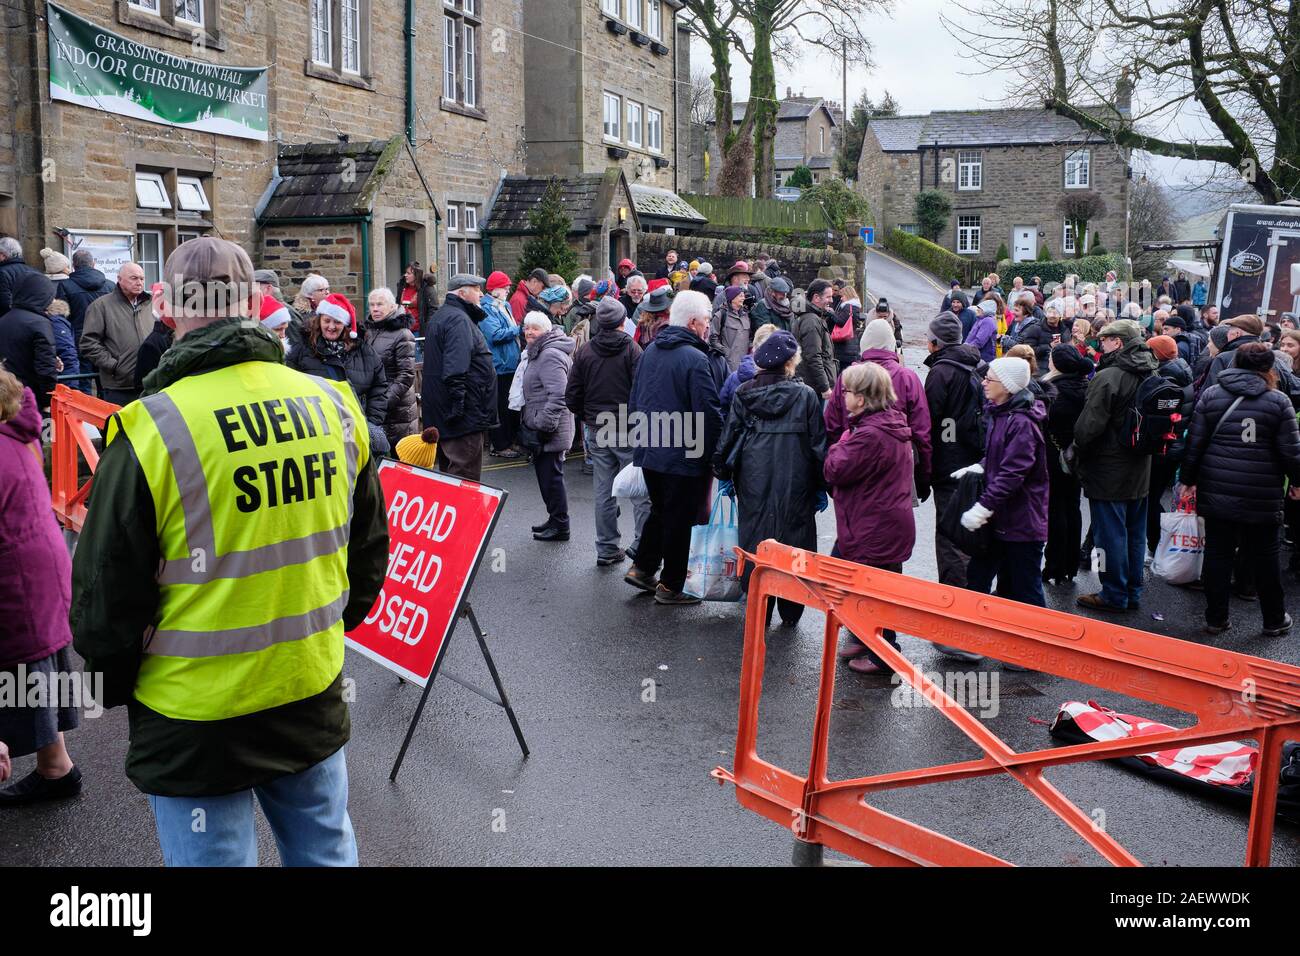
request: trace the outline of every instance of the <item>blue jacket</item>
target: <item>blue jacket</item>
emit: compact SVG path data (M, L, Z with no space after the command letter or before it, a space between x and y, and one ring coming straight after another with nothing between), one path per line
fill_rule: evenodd
M720 394L720 405L725 419L731 407L733 397L740 386L754 377L757 373L757 368L752 354L747 354L742 359L740 364L735 372L730 373L724 384Z
M979 313L974 308L964 308L958 316L962 327L963 341L966 339L979 317Z
M480 300L485 316L480 328L492 352L494 369L498 375L506 375L516 371L520 361L521 351L518 339L521 330L514 320L508 304L489 296L485 296Z
M650 470L682 476L702 476L710 473L710 464L723 426L717 380L707 344L687 328L669 325L662 328L638 363L630 398L629 443L634 446L633 460L636 465Z
M63 369L60 375L76 375L81 371L74 333L70 321L66 317L59 315L48 316L53 331L56 354L63 363ZM89 387L83 379L69 383L73 388L89 393Z

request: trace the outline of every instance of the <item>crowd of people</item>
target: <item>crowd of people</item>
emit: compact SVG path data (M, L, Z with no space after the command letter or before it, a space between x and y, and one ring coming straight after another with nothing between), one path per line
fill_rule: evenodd
M1300 573L1299 334L1294 317L1219 316L1199 282L1123 285L1113 273L1099 284L987 276L971 291L954 281L934 316L915 322L925 339L924 377L902 360L903 323L884 298L866 310L852 282L815 278L800 287L766 256L720 268L670 253L651 271L623 259L608 276L453 274L440 298L434 278L412 262L395 289L370 289L363 315L321 275L310 274L288 301L275 272L256 269L229 244L177 249L178 261L208 276L215 260L250 276L258 295L215 316L179 317L161 286L146 290L143 268L128 262L109 283L88 254L43 252L44 271L27 266L13 240L0 239L0 497L0 536L39 526L27 539L51 581L70 576L34 444L42 411L59 376L85 387L92 376L129 421L135 399L193 391L191 372L250 360L285 365L345 393L366 425L366 462L387 454L478 482L487 457L532 463L544 512L531 530L536 541L562 545L572 537L565 461L579 458L593 485L596 565L624 567L624 581L667 607L699 603L686 587L692 527L707 522L715 493L735 498L742 549L768 539L816 550L818 514L834 504L837 558L900 573L917 546L917 509L932 499L939 582L1045 607L1045 587L1071 586L1082 570L1096 570L1101 588L1075 598L1087 610L1119 615L1138 610L1165 507L1194 507L1205 520L1205 628L1215 634L1231 626L1231 598L1258 601L1265 636L1290 631L1279 553L1291 541L1290 573ZM39 755L35 773L0 793L0 804L67 797L81 786L62 737L76 715L56 710L0 723L9 750ZM0 663L63 668L77 619L91 636L109 608L93 602L68 619L69 592L34 597L0 575L0 612L38 602L53 608L0 646ZM888 672L890 663L849 632L839 655L856 673ZM353 621L382 570L369 567L344 616ZM794 625L804 608L782 598L763 610ZM637 428L635 422L673 422L672 441ZM374 485L347 489L373 518ZM116 456L96 487L111 485L113 468L141 468ZM619 522L623 500L634 514L627 546ZM132 539L120 516L99 533ZM133 471L123 494L149 494ZM365 546L379 566L377 528ZM631 465L642 480L618 490ZM940 652L969 661L970 653L940 645ZM331 761L323 743L310 769ZM92 635L83 654L104 654Z

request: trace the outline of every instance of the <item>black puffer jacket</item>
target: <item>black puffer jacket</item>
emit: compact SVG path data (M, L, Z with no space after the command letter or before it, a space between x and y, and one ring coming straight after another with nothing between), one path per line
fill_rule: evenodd
M1283 519L1284 479L1300 485L1300 432L1290 400L1277 389L1269 389L1263 377L1246 369L1227 368L1219 375L1217 384L1206 389L1197 403L1187 441L1187 452L1180 471L1183 483L1196 488L1198 514L1250 524L1280 524ZM1217 429L1220 421L1239 396L1243 399Z
M1045 318L1032 320L1023 328L1018 340L1019 344L1026 344L1034 349L1036 360L1040 370L1046 370L1053 345L1062 342L1068 343L1071 335L1069 326L1063 319L1059 319L1057 325L1053 329ZM1058 343L1053 342L1053 336L1060 336Z
M409 314L399 308L377 322L367 320L366 329L370 345L382 361L386 379L386 397L387 409L383 426L389 445L395 448L397 441L419 430L416 397L414 389L415 375L415 342Z
M113 291L114 286L100 270L90 268L74 270L69 277L58 282L56 288L56 296L68 302L70 308L69 319L78 342L83 328L87 308L96 299Z
M982 378L984 364L978 349L968 345L948 345L929 355L924 361L928 371L924 385L932 432L932 484L943 484L954 471L980 461L984 451L978 444L959 440L962 436L953 435L947 422L959 420L971 394L971 372L978 373ZM983 405L983 392L975 397Z
M739 508L739 545L752 553L760 542L770 537L795 547L816 551L817 539L815 518L819 492L824 490L823 467L828 448L820 397L799 379L787 379L778 373L763 371L737 390L714 459L714 471L720 478L734 480Z
M0 262L0 315L7 313L14 305L17 285L26 277L36 275L44 277L42 273L26 263L22 256L16 256Z
M16 275L16 281L10 291L11 307L0 311L0 364L34 392L39 406L43 411L49 407L49 396L57 382L57 357L53 329L46 313L54 294L54 286L45 276L33 270Z
M597 428L600 424L599 417L602 413L617 413L618 408L628 404L637 365L642 355L642 349L620 327L599 329L591 339L577 349L565 393L565 405L586 425Z
M1048 408L1046 435L1050 444L1049 457L1066 449L1074 442L1074 424L1085 406L1088 380L1084 374L1067 374L1051 378L1051 384L1055 389L1055 396Z
M444 440L487 431L497 426L497 380L492 353L479 326L485 316L483 310L450 292L440 307L430 315L424 325L425 334L422 403L423 426L437 426Z
M366 331L362 327L354 344L338 356L324 355L318 345L314 350L306 337L301 346L294 347L287 356L286 365L301 372L335 381L348 381L357 397L369 426L371 451L377 456L391 452L384 430L387 408L387 381L382 362L367 340Z

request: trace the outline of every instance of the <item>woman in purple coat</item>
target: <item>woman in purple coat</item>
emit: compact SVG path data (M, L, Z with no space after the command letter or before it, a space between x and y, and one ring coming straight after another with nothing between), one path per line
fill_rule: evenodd
M0 737L14 758L36 753L36 769L28 775L0 792L0 808L74 796L81 791L81 775L67 753L63 733L78 726L78 711L48 691L34 699L31 692L39 686L56 691L73 676L80 681L68 655L71 560L52 512L50 492L45 480L39 440L41 419L34 393L9 373L0 369L0 681L18 690L17 706L0 706Z
M962 525L972 532L991 522L994 543L988 555L972 556L967 569L967 587L988 594L996 577L1000 597L1045 607L1040 570L1044 546L1047 539L1049 484L1043 426L1047 412L1029 387L1031 376L1028 362L1018 357L1005 357L991 362L984 384L988 404L984 413L989 423L984 461L954 474L955 478L969 470L982 469L985 479L985 492L962 516Z
M914 547L912 433L903 414L896 406L897 398L887 370L868 360L843 371L840 381L848 414L847 427L827 453L823 472L834 501L838 540L832 556L900 574ZM849 660L849 667L862 674L886 672L890 669L851 633L839 657ZM882 636L897 648L895 632L885 629Z

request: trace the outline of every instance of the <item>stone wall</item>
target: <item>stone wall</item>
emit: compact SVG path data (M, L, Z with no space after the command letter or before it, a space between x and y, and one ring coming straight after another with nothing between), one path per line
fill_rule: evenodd
M265 267L278 271L286 295L291 296L308 273L319 273L330 281L330 291L348 296L356 306L366 295L361 286L362 258L360 226L343 224L311 227L269 227L263 230L261 260Z
M735 262L742 259L751 263L758 254L764 252L777 260L783 272L796 287L804 287L833 264L832 251L828 248L813 249L692 236L671 236L663 234L642 232L638 238L637 266L648 276L653 276L662 263L668 249L675 249L684 263L693 259L710 262L714 267L715 276L719 282L725 282L727 269Z
M212 207L209 230L243 245L255 257L267 247L257 233L253 210L274 173L276 143L333 142L341 133L357 143L405 134L405 83L404 4L363 3L368 18L368 77L327 77L309 65L308 0L282 0L265 4L215 4L219 16L203 48L195 51L190 37L120 0L62 0L70 11L153 49L229 66L271 66L268 84L269 142L247 140L156 125L48 99L44 25L7 30L0 44L7 66L0 74L0 102L19 107L0 109L0 231L17 233L30 257L43 245L58 244L54 228L122 231L159 228L164 234L164 255L176 245L177 218L137 213L134 186L135 168L178 171L200 177ZM476 204L484 212L502 172L523 171L523 91L519 73L523 57L523 0L481 0L483 17L501 28L480 30L479 108L472 114L447 108L439 99L443 52L442 4L417 4L415 25L416 157L440 209L449 201ZM382 221L375 222L374 284L393 284L399 277L386 275ZM45 5L34 0L16 0L4 22L35 21ZM418 235L414 258L442 262L446 247L435 248L432 228ZM422 203L385 197L391 218ZM458 239L477 243L477 234L463 233ZM409 182L396 188L413 196ZM316 238L310 227L299 238Z

